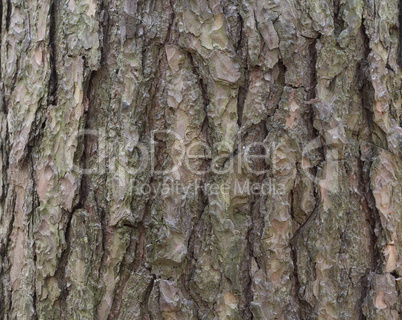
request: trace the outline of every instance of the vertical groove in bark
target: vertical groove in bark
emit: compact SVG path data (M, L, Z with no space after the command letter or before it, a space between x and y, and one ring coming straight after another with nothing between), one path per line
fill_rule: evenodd
M48 97L48 103L47 101L48 106L53 105L57 105L57 89L58 85L57 74L57 29L56 25L57 13L57 9L58 1L52 1L50 6L49 19L49 38L50 60L50 68L51 72L49 80Z
M10 26L10 22L12 9L12 5L10 0L7 0L6 3L6 17L5 22L6 20L5 28L6 26L6 31L8 31Z
M400 0L399 1L399 6L398 10L399 14L398 13L399 31L399 46L398 63L401 68L402 66L402 31L401 33L402 25L402 1Z
M371 159L367 161L362 160L362 152L360 149L358 163L358 173L361 180L361 191L364 196L363 200L365 209L367 213L367 220L371 229L371 237L370 237L372 252L371 251L372 259L371 272L375 272L380 267L381 261L381 254L379 246L379 238L376 234L376 229L380 230L378 223L380 217L377 209L375 205L375 201L370 184L370 176L369 169L372 165ZM374 130L373 112L369 107L375 104L374 89L369 79L370 75L368 57L370 52L369 43L369 39L366 34L366 30L363 19L362 27L361 27L364 38L364 58L359 65L358 76L361 87L360 92L362 104L362 113L366 123L370 129L370 132ZM369 138L371 143L373 143L371 139Z

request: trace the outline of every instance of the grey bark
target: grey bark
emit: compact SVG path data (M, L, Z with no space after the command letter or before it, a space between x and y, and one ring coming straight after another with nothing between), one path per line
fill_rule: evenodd
M0 315L2 319L401 319L402 310L401 89L399 3L395 0L321 0L149 0L145 1L127 0L5 0L1 2L0 143ZM163 184L180 185L181 189L166 194ZM249 185L267 187L268 192L245 188Z

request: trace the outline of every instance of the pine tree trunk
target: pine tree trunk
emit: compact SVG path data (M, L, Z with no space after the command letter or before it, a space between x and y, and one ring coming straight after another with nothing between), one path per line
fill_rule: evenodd
M0 213L0 318L5 319L284 319L402 319L402 131L399 3L395 0L239 0L40 0L3 0L1 4Z

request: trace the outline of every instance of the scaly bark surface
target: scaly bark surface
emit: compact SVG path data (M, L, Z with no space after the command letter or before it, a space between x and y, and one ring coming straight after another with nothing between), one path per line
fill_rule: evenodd
M399 320L402 315L402 138L402 99L399 3L395 0L144 0L5 0L1 1L0 142L0 313L1 319L282 319L354 319ZM252 184L269 187L269 193L246 189ZM181 185L174 193L159 188L164 184Z

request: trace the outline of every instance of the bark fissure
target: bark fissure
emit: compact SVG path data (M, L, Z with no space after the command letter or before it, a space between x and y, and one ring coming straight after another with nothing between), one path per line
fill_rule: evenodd
M399 28L399 47L398 62L400 67L402 67L402 0L399 0L399 12L398 16Z
M48 87L48 100L47 102L48 106L57 106L57 89L58 85L57 62L57 21L56 23L57 15L57 1L52 1L49 12L49 43L50 55L49 53L50 61L50 70L51 70Z
M6 0L7 7L6 12L6 20L5 18L6 23L5 28L6 26L6 31L9 31L10 24L11 20L12 6L11 0Z
M208 119L208 107L210 103L210 98L209 100L207 84L203 79L202 76L198 70L199 67L196 62L193 56L194 54L190 52L187 52L190 63L192 67L193 72L196 76L198 80L198 84L202 94L203 103L205 115L205 119L203 124L202 127L208 138L208 136L207 132L209 126Z

